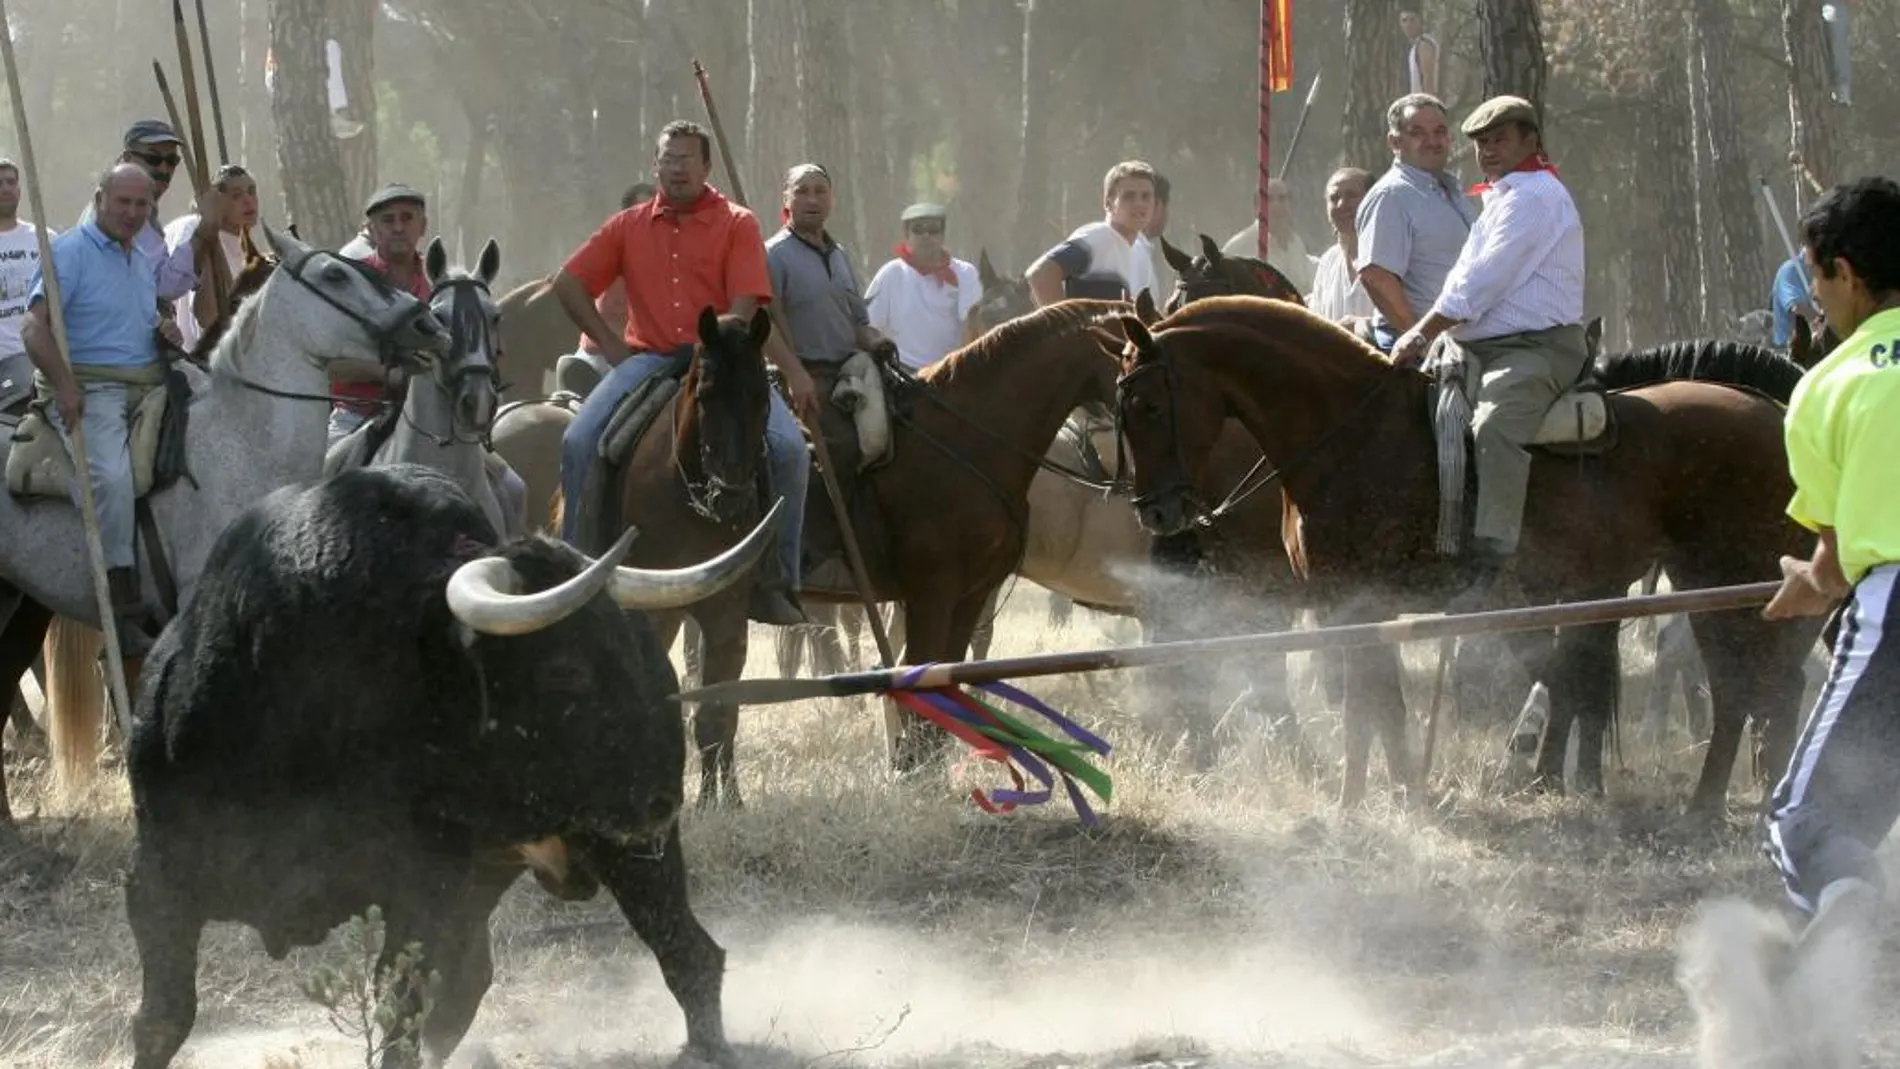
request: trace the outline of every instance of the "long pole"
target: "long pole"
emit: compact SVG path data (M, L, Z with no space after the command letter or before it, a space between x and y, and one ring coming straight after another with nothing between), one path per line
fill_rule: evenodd
M1771 217L1790 259L1799 259L1800 255L1782 213L1769 181L1765 176L1760 176L1759 183L1762 195L1766 201Z
M200 52L203 62L220 164L233 162L227 142L215 64L212 56L211 45L203 0L194 0L200 40Z
M79 485L82 522L106 652L108 683L125 738L131 737L131 709L91 481L82 428L69 428L65 438L73 463L74 481ZM10 30L11 22L4 0L0 0L0 50L3 54L16 131L20 142L22 169L33 214L41 224L35 227L49 316L58 358L70 368L69 346L59 281L44 223L46 216Z
M1766 603L1781 586L1779 580L1751 584L1457 615L1405 617L1384 622L1193 640L1035 656L846 674L807 680L742 680L682 693L675 700L748 704L771 704L820 697L875 693L896 689L934 689L1050 675L1172 665L1198 660L1384 645L1471 635L1585 625L1658 615L1745 609Z
M1258 142L1256 208L1258 228L1257 241L1257 255L1263 261L1268 261L1270 220L1269 204L1270 186L1273 177L1271 151L1271 101L1274 70L1273 53L1277 31L1275 0L1261 0L1258 85Z
M1311 111L1315 103L1323 69L1316 66L1314 76L1311 82L1285 153L1282 157L1277 176L1284 179L1293 160L1303 131Z

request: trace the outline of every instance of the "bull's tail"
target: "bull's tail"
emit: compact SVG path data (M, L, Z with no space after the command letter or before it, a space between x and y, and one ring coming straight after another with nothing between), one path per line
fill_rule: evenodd
M69 791L88 785L96 771L102 745L102 724L106 700L99 664L102 647L102 633L79 622L56 616L52 621L42 645L45 664L45 691L44 714L57 778L62 789Z

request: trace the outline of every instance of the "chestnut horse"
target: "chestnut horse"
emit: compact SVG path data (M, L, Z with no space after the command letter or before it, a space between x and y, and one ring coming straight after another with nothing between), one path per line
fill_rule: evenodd
M1283 302L1227 296L1191 304L1150 331L1129 316L1118 400L1132 458L1142 523L1161 533L1183 530L1202 513L1193 491L1224 418L1238 418L1260 444L1298 514L1294 550L1331 622L1371 622L1397 609L1433 607L1447 593L1452 569L1436 557L1437 469L1427 376L1391 366L1377 352L1337 326ZM1758 393L1708 381L1671 381L1614 392L1608 397L1617 444L1599 457L1561 459L1539 450L1533 465L1517 582L1531 602L1617 597L1659 560L1681 589L1757 581L1775 575L1781 554L1806 554L1812 541L1782 512L1792 490L1783 453L1780 406ZM1716 724L1690 809L1701 814L1720 813L1746 720L1763 723L1767 766L1781 767L1791 749L1802 688L1801 666L1820 628L1817 622L1767 623L1751 610L1699 616L1693 624L1712 682ZM1345 804L1363 798L1371 741L1378 734L1394 781L1419 787L1407 748L1396 647L1347 651ZM1532 674L1546 680L1553 700L1549 732L1562 739L1577 710L1608 710L1616 683L1616 624L1560 630L1555 658ZM1581 720L1579 778L1585 789L1601 790L1606 716ZM1546 747L1538 771L1551 786L1561 783L1563 750Z

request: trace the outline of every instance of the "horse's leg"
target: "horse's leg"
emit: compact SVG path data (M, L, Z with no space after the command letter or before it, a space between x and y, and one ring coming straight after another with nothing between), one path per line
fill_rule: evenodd
M840 637L841 621L852 613L853 605L825 605L808 607L807 612L820 626L811 631L812 657L815 672L824 675L836 674L848 670Z
M1751 712L1765 724L1763 766L1778 777L1792 753L1803 688L1800 666L1814 629L1804 621L1769 623L1751 611L1699 614L1692 624L1710 681L1712 702L1712 727L1704 764L1689 804L1691 816L1714 818L1725 812L1728 789Z
M994 622L1002 589L1000 586L989 594L988 598L983 602L972 626L970 654L973 660L987 660L994 636Z
M874 603L868 610L863 605L843 605L838 608L838 621L843 633L848 653L848 661L843 670L854 670L864 663L862 641L867 622L866 613L879 611Z
M733 765L739 716L738 706L730 703L706 703L699 705L694 715L695 740L700 754L701 786L698 802L702 806L722 803L735 807L743 804ZM748 628L745 602L727 597L714 606L702 604L703 686L739 679L747 657Z
M967 643L975 614L974 609L965 615L962 631L957 631L956 620L960 606L955 595L938 589L906 601L907 634L902 659L905 664L918 664L958 660ZM943 753L947 738L942 731L913 714L901 713L902 725L894 744L894 769L901 774L917 770ZM980 609L981 599L977 598L974 606Z
M1607 734L1620 686L1616 623L1565 628L1558 635L1557 649L1546 674L1551 700L1551 724L1575 724L1579 734L1576 791L1600 795L1604 791L1603 762ZM1561 779L1566 746L1563 738L1554 728L1546 733L1545 747L1555 752L1556 774ZM1610 595L1592 592L1587 598Z
M21 595L0 629L0 678L15 684L27 672L40 648L52 615L49 609ZM8 789L5 777L4 760L0 758L0 832L11 830L14 822L7 796Z

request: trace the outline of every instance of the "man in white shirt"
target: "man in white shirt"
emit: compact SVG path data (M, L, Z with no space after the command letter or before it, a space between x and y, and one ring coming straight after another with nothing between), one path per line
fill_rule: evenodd
M12 160L0 159L0 359L23 354L22 325L28 310L28 299L39 264L39 248L35 224L17 218L21 195L21 179L19 167Z
M250 254L259 250L259 235L253 230L258 220L259 202L255 179L243 166L226 163L215 172L212 185L222 194L225 214L217 230L218 241L226 263L227 279L238 279ZM218 319L218 310L208 286L198 286L181 297L176 318L182 339L181 346L188 353L195 349L204 333ZM168 249L176 249L195 240L202 218L195 213L181 216L165 226L164 231Z
M901 362L911 370L921 370L976 338L981 331L975 312L983 290L975 265L952 256L945 250L946 209L934 203L917 203L906 208L900 216L906 238L894 249L896 257L881 267L871 281L866 297L870 324L896 344Z
M1308 307L1317 314L1353 330L1370 319L1377 311L1358 279L1354 265L1358 244L1356 214L1372 183L1371 174L1358 168L1346 167L1336 171L1328 180L1325 194L1329 217L1337 241L1319 257Z
M1484 206L1433 308L1398 340L1391 353L1394 364L1417 367L1433 339L1450 330L1470 355L1469 381L1480 382L1473 417L1478 492L1474 538L1475 573L1471 585L1451 602L1453 612L1476 609L1516 555L1531 458L1525 448L1554 400L1577 380L1588 359L1582 324L1585 277L1584 234L1575 204L1542 150L1539 120L1534 106L1520 97L1498 96L1480 105L1460 127L1474 142L1478 165L1488 179L1473 190L1483 196Z
M1155 170L1145 162L1133 160L1115 164L1104 177L1105 219L1076 229L1066 240L1032 263L1025 277L1038 308L1069 298L1084 298L1134 301L1144 288L1159 304L1163 296L1155 291L1147 240L1143 233L1151 219L1155 201Z

